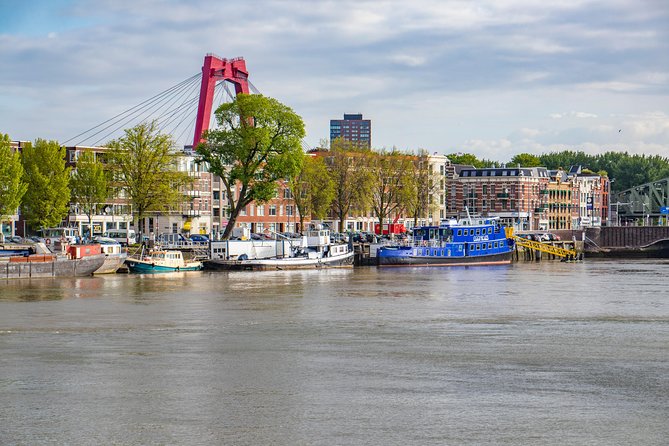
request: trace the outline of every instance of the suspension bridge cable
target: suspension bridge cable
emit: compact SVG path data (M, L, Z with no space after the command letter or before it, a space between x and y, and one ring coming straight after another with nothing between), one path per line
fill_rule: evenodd
M150 116L163 108L172 98L174 94L178 94L178 92L191 86L192 85L186 84L181 86L178 91L163 95L130 114L124 118L112 124L90 136L91 138L99 134L113 125L116 124L117 126L96 141L93 145L95 145L108 138L126 125L130 124L131 122L139 120L139 123L143 123L147 121Z
M252 92L256 94L261 94L259 90L254 86L248 78L246 80Z
M86 139L90 139L96 136L115 125L117 126L100 139L93 144L99 143L99 142L115 132L134 119L137 119L136 116L148 109L149 110L169 97L174 92L166 90L165 92L155 96L149 101L144 101L139 109L137 106L133 107L134 111L120 118L86 138ZM182 82L176 91L181 91L179 90L185 88L189 85Z
M198 73L184 80L162 92L146 100L141 103L134 106L129 109L124 111L93 127L83 132L82 132L63 142L65 144L105 124L128 112L161 95L173 89L179 88L182 84L190 82L193 79L202 75Z

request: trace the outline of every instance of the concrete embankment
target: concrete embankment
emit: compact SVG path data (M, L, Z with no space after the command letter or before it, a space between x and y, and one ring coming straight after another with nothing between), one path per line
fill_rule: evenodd
M669 257L669 227L661 226L626 226L620 227L587 228L580 230L566 230L550 231L559 235L562 240L571 240L582 241L585 254L589 257L619 257L624 258L647 257Z

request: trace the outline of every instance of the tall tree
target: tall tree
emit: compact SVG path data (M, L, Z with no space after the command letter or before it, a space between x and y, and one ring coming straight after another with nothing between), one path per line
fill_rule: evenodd
M154 122L140 124L130 129L126 129L124 136L107 144L110 149L108 159L108 164L112 172L113 180L124 193L132 206L133 216L141 237L144 220L150 212L167 212L186 200L182 189L191 181L186 172L177 172L176 163L177 155L173 150L174 143L170 136L159 132Z
M453 153L448 155L447 156L452 164L470 165L476 168L499 167L499 162L485 159L479 160L475 155L467 153Z
M103 164L97 160L94 152L90 151L84 151L78 156L76 167L71 176L70 183L72 202L76 203L83 212L87 215L89 227L92 235L92 216L98 207L106 201L107 197L107 177Z
M58 226L68 213L70 198L69 180L70 176L70 168L66 167L65 158L66 150L56 141L48 141L41 139L37 139L34 144L29 144L24 147L22 153L22 161L28 184L28 188L23 201L22 208L27 218L28 223L35 229L40 228Z
M342 138L337 138L331 142L330 150L325 154L327 166L335 185L335 191L332 209L339 222L338 232L343 232L346 218L353 209L364 209L370 189L370 173L366 166L370 151L358 148Z
M304 216L312 216L318 219L323 219L327 214L334 198L335 186L323 158L305 154L302 170L290 183L290 187L293 193L293 197L299 212L300 226L300 230L304 231Z
M413 194L409 188L405 188L413 173L413 157L394 149L390 151L381 151L369 157L370 162L368 168L371 178L371 187L370 202L372 210L382 228L385 219L390 217L406 208Z
M443 190L443 177L433 170L429 160L429 153L424 150L420 150L418 154L413 160L412 171L406 180L405 185L408 194L407 199L407 214L413 218L414 227L418 225L418 218L427 218L437 207L435 196L440 189Z
M521 153L514 156L511 160L509 164L513 166L519 165L522 167L538 167L542 165L539 157L535 155L528 153Z
M4 220L15 214L27 189L27 184L24 180L24 171L22 166L20 153L11 151L11 141L8 135L4 134L0 134L0 229L1 229ZM3 232L0 230L0 240L3 238Z
M219 176L223 182L230 207L228 223L222 236L224 240L230 237L240 212L251 202L263 203L274 197L279 180L292 178L299 173L303 159L301 141L305 134L303 120L292 109L274 99L260 95L239 94L232 102L222 104L215 113L219 128L209 131L205 136L206 142L197 146L198 161L208 163L210 172Z

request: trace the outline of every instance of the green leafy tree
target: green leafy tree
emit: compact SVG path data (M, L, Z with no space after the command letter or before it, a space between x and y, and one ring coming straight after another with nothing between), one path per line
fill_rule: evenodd
M451 162L453 164L465 165L469 165L476 168L497 167L501 166L499 162L485 159L479 160L475 155L467 153L453 153L446 156Z
M371 176L367 167L370 150L360 149L342 138L338 138L331 142L331 149L325 154L327 166L335 185L335 192L332 204L332 210L337 218L339 223L338 231L343 233L345 221L351 211L355 209L365 209L371 187Z
M542 165L539 157L535 155L528 153L521 153L514 156L511 160L509 164L513 166L519 165L522 167L538 167Z
M139 226L141 237L144 219L152 212L168 212L186 200L183 190L191 181L186 172L177 172L176 159L178 155L173 150L174 143L171 136L159 133L156 122L141 124L126 130L124 136L106 144L111 149L108 153L108 164L113 176L113 181L125 195L132 206L133 218Z
M293 197L299 212L300 226L300 230L304 231L304 216L312 216L321 220L325 218L333 201L335 192L335 184L328 171L327 167L323 158L309 155L304 155L304 160L301 172L291 180L290 187L293 193Z
M197 146L198 162L208 163L210 172L219 176L224 186L230 209L228 223L222 236L224 240L230 237L240 212L251 202L263 203L274 197L279 180L286 179L290 180L300 172L303 156L301 141L305 134L303 120L292 109L274 99L260 95L239 94L232 102L223 104L216 110L215 114L219 127L208 132L205 137L206 142Z
M24 180L24 171L22 166L20 153L11 151L11 141L8 135L0 134L0 228L4 221L16 212L27 189L27 184ZM0 239L4 236L0 230Z
M414 227L418 225L418 218L428 218L429 214L435 210L437 204L435 196L442 186L443 177L432 171L432 167L429 162L429 153L424 150L420 150L418 154L414 159L412 173L407 178L405 184L405 188L409 194L407 197L407 214L413 218Z
M371 177L371 187L370 202L372 210L382 229L385 219L405 209L410 202L413 194L410 188L404 186L409 183L413 173L413 156L395 150L375 153L368 157L369 161L368 170Z
M70 183L72 202L77 204L82 211L86 214L88 218L89 228L92 228L92 216L95 212L98 206L104 203L107 198L107 178L104 166L96 158L95 154L91 151L85 151L78 156L76 167L71 176Z
M37 139L34 144L29 144L24 147L22 153L22 161L28 184L28 188L23 200L22 209L27 218L28 222L34 229L38 228L58 226L66 216L69 210L70 194L69 182L70 174L70 168L66 167L65 160L65 149L56 141L48 141L41 139Z

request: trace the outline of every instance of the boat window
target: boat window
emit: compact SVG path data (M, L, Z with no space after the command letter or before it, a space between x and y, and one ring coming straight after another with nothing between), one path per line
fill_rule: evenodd
M457 234L458 236L462 236L462 230L458 229Z
M464 229L464 236L468 236L468 229Z
M477 236L480 235L480 229L476 229L476 234Z
M487 234L492 234L492 227L489 227L487 232L489 233Z
M487 249L488 247L488 249L492 249L492 243L488 243Z
M494 242L494 248L498 248L498 242Z

